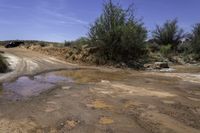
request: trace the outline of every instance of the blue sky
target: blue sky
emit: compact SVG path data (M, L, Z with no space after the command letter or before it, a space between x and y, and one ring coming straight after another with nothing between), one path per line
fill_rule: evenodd
M17 39L39 40L54 41L62 42L65 40L73 40L86 35L88 31L90 24L100 15L102 8L102 3L106 0L0 0L0 40ZM196 23L200 22L200 0L112 0L118 2L124 6L122 7L126 7L130 4L134 2L136 10L136 17L141 18L148 30L154 29L156 24L162 24L165 20L169 19L178 18L180 26L186 31L190 31L192 25Z

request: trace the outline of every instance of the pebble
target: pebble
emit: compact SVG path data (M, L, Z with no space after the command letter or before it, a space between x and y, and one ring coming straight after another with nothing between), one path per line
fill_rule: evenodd
M68 90L72 87L68 86L63 86L62 89L64 90Z

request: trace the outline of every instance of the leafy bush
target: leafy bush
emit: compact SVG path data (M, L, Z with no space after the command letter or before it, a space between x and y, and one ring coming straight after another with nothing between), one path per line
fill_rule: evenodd
M7 65L4 60L4 56L3 58L0 54L0 73L3 73L7 71L8 69Z
M192 42L191 40L192 46L192 51L197 54L200 59L200 23L198 24L196 24L193 28L191 36Z
M153 34L153 37L156 42L161 45L166 45L170 44L172 45L172 49L176 51L177 49L177 47L179 43L184 37L184 32L180 27L179 29L178 22L175 18L174 20L169 20L165 22L162 26L159 26L157 25L155 30L154 30L152 34Z
M171 52L171 45L169 43L168 45L162 46L161 45L160 52L163 56L168 56Z
M190 41L184 41L184 42L178 45L177 49L179 53L182 53L187 55L187 54L191 53L192 47L190 46L192 46Z
M155 52L160 50L160 45L156 44L158 43L151 42L147 42L148 49L152 52Z
M89 34L89 38L93 46L98 46L100 49L98 55L100 55L98 56L107 60L119 62L122 61L127 63L132 60L135 60L142 57L146 52L146 48L145 41L147 36L147 32L143 25L140 21L136 20L133 11L133 6L131 6L127 9L126 10L122 8L119 4L115 4L110 0L108 2L104 4L103 12L101 15L90 28Z
M65 41L64 44L65 47L73 47L80 48L84 45L88 45L89 43L89 42L88 38L84 37L80 37L80 38L74 41Z
M89 43L88 40L88 38L84 37L82 37L72 42L72 46L80 47Z
M161 46L160 49L160 53L165 56L168 56L171 52L171 45L169 44L167 45Z
M70 41L64 41L64 46L67 47L72 45L72 42Z

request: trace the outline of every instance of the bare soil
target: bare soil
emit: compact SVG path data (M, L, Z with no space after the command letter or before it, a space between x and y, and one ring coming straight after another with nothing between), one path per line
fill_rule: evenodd
M2 84L2 88L0 92L0 133L89 133L175 133L200 133L200 69L197 65L193 68L188 67L184 68L178 66L176 71L172 73L151 72L103 68L85 67L64 62L54 58L24 49L15 48L13 49L0 49L12 58L16 57L12 65L15 66L13 71L5 75L1 75L0 79ZM35 76L44 77L38 81L49 83L53 83L54 87L36 95L34 91L29 93L34 95L22 95L15 99L7 91L9 87L5 89L5 84L15 85L22 91L27 89L20 89L21 84L18 79L25 76L34 81L38 80ZM66 78L70 78L71 82L52 82L56 79L49 80L49 75ZM27 86L28 91L33 85ZM194 72L190 69L195 69ZM44 86L37 86L39 88Z

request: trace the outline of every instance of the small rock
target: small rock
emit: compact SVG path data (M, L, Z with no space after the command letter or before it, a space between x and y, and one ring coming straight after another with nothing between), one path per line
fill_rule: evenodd
M86 44L82 46L82 49L84 49L88 47L90 45Z
M65 126L66 128L70 130L76 127L80 122L81 121L73 120L67 120Z
M72 87L68 86L63 86L62 89L64 90L68 90Z
M169 68L163 68L165 69L161 69L160 72L172 72L176 70L177 69Z
M152 64L144 64L144 68L152 68Z
M109 117L106 117L104 116L100 118L99 123L103 125L108 125L114 123L114 120Z
M167 62L155 62L153 68L156 69L169 68L169 66Z
M106 80L101 80L101 83L106 83L106 84L110 83L110 81Z
M127 65L123 62L122 62L118 64L114 67L119 68L127 68Z

